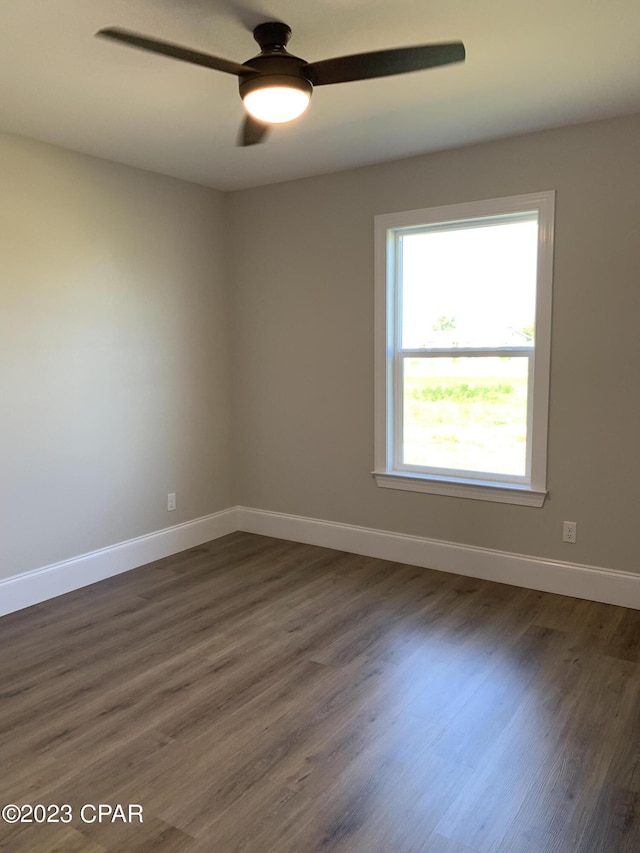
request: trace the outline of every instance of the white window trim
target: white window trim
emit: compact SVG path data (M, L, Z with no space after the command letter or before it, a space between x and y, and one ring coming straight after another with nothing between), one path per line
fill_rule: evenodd
M546 480L551 334L551 319L555 190L516 196L375 216L375 452L373 474L379 487L540 507L547 496ZM393 463L394 411L392 396L394 391L393 362L393 325L396 320L395 301L395 231L432 223L461 222L467 219L537 210L539 227L536 301L536 335L532 384L530 389L534 402L532 406L530 478L526 483L505 483L475 477L442 476L402 470Z

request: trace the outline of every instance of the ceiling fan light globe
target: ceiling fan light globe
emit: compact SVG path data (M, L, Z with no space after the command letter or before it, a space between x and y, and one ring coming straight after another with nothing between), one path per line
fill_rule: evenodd
M308 107L310 100L310 92L297 87L283 86L265 86L253 90L245 94L243 98L244 105L249 114L260 121L268 123L283 123L291 121L302 115Z

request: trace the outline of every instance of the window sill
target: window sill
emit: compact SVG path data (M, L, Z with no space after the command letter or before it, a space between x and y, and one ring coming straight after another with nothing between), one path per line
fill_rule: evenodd
M548 492L534 490L526 486L497 484L484 481L475 481L466 479L440 478L412 473L408 474L396 472L372 472L379 487L495 502L538 507L542 507Z

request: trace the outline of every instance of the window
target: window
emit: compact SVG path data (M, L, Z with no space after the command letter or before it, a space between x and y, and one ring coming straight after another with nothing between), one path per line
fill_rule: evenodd
M376 452L374 475L379 486L538 506L542 506L546 495L546 459L549 380L554 191L380 216L376 216Z

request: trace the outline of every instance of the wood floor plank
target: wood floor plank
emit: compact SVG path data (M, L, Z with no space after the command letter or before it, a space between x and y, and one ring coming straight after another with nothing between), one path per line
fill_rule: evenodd
M165 853L181 853L192 850L195 845L195 838L157 818L152 818L141 823L126 824L120 823L93 823L83 825L79 831L89 844L99 845L98 849L107 853L154 853L158 851Z
M108 853L108 849L87 838L73 828L67 828L56 831L54 835L43 828L38 827L35 832L31 832L23 847L13 849L17 853ZM34 839L37 835L42 837L38 840Z
M618 629L605 649L605 654L636 662L640 661L640 611L626 609L623 614Z
M450 840L443 836L436 834L432 834L421 849L421 853L477 853L479 852L469 847Z
M484 677L469 680L476 688L465 701L459 701L456 708L449 706L447 719L443 729L431 743L429 748L435 753L475 768L483 763L488 753L492 752L497 741L522 703L530 694L532 685L540 677L556 650L560 639L556 633L533 626L501 654L492 658L488 668L479 671ZM457 693L457 697L464 697L464 686Z
M245 533L237 533L0 619L0 800L4 803L72 803L76 820L70 826L0 825L0 852L145 853L315 853L636 853L640 848L640 620L638 612ZM85 802L140 803L145 811L143 825L85 824L76 812Z
M603 731L615 742L622 736L625 723L638 707L638 681L635 664L626 661L601 659L585 671L581 683L576 689L577 699L571 715L560 728L561 748L537 777L520 812L510 828L508 839L500 847L500 853L525 853L533 848L554 853L563 853L567 850L578 850L608 773L611 757L609 750L602 750Z

